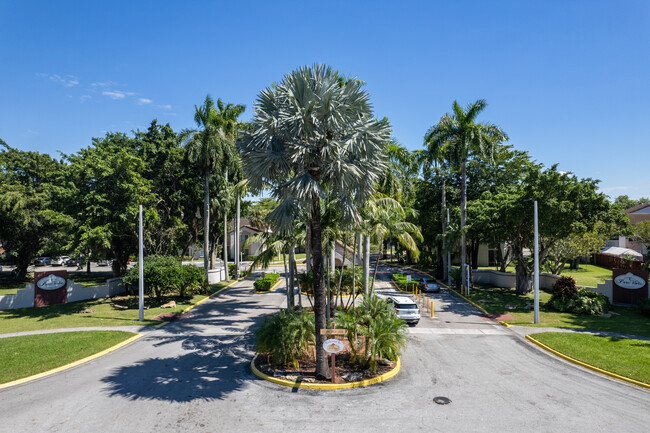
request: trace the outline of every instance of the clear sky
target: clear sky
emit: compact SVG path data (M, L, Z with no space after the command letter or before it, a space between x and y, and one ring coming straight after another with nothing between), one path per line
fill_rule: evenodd
M51 153L74 153L108 131L123 132L146 129L154 117L178 130L193 126L194 104L201 104L206 94L248 106L243 119L250 120L257 92L299 66L325 62L341 72L365 80L378 117L388 116L396 139L409 149L421 148L425 131L458 100L462 105L484 98L489 104L479 120L498 124L508 133L515 148L528 151L533 159L548 166L558 162L561 170L601 180L601 190L612 197L625 193L633 198L650 195L650 135L646 132L650 119L650 4L647 0L433 1L330 1L326 2L240 1L59 1L0 0L0 137L15 148Z

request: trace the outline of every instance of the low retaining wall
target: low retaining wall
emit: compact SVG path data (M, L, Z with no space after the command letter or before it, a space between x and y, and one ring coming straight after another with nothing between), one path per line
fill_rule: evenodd
M472 270L473 282L477 284L486 284L498 287L511 288L516 288L516 274L513 273L501 272L494 270L482 270ZM612 281L610 278L603 283L599 283L596 287L584 287L593 292L601 293L609 298L610 302L613 302L613 290ZM540 289L550 290L561 276L548 273L540 273Z
M73 302L85 300L111 297L126 291L121 278L112 278L107 280L106 284L101 286L85 287L75 283L71 280L68 281L67 292L67 298L68 302ZM34 307L34 284L27 284L25 289L18 290L17 294L0 296L0 310L24 308Z

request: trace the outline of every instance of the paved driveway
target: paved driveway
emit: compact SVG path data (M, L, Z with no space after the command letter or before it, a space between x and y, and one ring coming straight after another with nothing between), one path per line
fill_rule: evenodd
M650 393L558 361L524 342L519 335L480 317L474 309L445 291L435 295L438 307L435 319L425 318L411 330L411 341L402 358L403 369L394 379L368 388L334 391L300 390L277 386L253 376L248 367L254 348L251 331L265 314L276 310L285 300L282 292L252 295L252 283L244 280L214 299L199 306L187 318L150 333L125 348L77 368L35 382L0 391L0 431L66 432L77 431L128 432L172 431L221 432L425 431L430 432L564 432L647 432L650 421ZM447 396L452 402L441 407L431 400L437 396Z

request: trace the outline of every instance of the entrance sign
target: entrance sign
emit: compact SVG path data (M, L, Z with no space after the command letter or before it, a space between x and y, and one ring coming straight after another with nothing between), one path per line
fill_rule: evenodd
M67 270L56 270L58 271L34 272L34 306L38 307L63 303L67 303Z
M629 289L633 290L642 288L646 285L646 281L640 277L630 272L617 276L614 280L617 285L625 289Z
M66 285L66 279L56 275L50 274L49 276L40 279L36 284L37 287L42 290L55 290L60 288Z
M617 303L634 305L648 297L648 272L640 269L613 269L613 290L612 297L613 303Z
M323 343L323 347L325 351L329 353L334 354L341 352L344 348L344 345L342 341L335 339L328 339Z

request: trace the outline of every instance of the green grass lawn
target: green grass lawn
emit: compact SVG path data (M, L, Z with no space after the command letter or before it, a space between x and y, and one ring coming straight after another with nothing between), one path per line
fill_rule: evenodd
M576 280L577 285L581 286L596 287L598 283L603 283L607 279L612 279L612 270L599 266L587 264L581 264L577 270L571 270L567 268L564 269L561 274L563 276L570 276Z
M472 289L469 299L481 306L489 313L500 314L508 313L515 318L506 322L513 325L551 327L585 329L597 331L616 332L634 335L650 336L650 318L643 316L638 308L630 308L613 306L610 311L617 313L608 318L557 312L545 306L551 294L540 290L540 322L537 326L533 324L533 311L525 308L527 304L532 304L534 299L532 294L520 296L516 294L515 289L484 287Z
M152 325L162 323L151 319L163 313L179 313L188 307L206 298L206 295L197 295L191 298L165 297L158 301L153 297L145 297L145 304L151 307L144 311L145 320L139 323L138 296L122 296L55 305L43 307L8 310L0 311L0 334L35 330L99 326L117 326ZM226 284L219 283L211 286L210 293L214 293L222 289ZM163 309L158 307L172 300L176 301L176 307ZM125 306L129 309L120 309L119 306Z
M568 356L596 367L650 385L650 342L641 340L568 333L554 333L549 332L532 335L536 340Z
M71 332L13 337L5 338L0 338L0 384L37 374L78 360L99 352L117 344L135 335L133 333L118 331L83 331L81 332Z
M598 283L603 283L607 279L612 279L612 270L600 266L588 264L580 264L579 269L575 270L568 269L566 266L560 275L565 276L569 276L575 279L578 286L596 287ZM506 272L515 273L515 266L511 264L506 268ZM493 266L489 267L479 267L479 269L498 270ZM542 268L541 272L546 272Z

